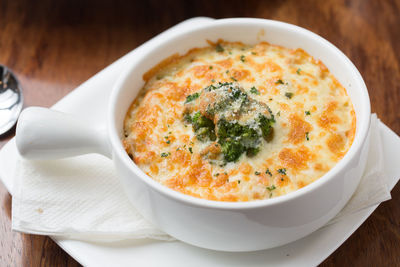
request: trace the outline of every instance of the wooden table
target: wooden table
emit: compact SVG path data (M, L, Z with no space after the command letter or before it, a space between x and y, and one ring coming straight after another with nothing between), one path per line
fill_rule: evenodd
M25 106L37 105L49 107L97 72L153 36L183 20L196 16L207 16L216 18L231 17L257 17L279 20L295 24L308 29L324 37L342 50L357 66L364 78L370 93L372 108L384 122L398 134L400 133L400 99L400 0L378 1L349 0L299 1L251 1L247 0L219 2L215 1L141 1L137 3L130 1L65 1L19 1L0 1L0 63L8 66L15 71L21 81L25 97ZM392 200L383 203L355 233L321 265L325 266L342 265L373 266L400 266L400 186L392 190ZM47 237L15 233L11 231L11 197L0 183L0 266L75 266L80 265ZM15 134L13 129L8 135L0 137L0 148Z

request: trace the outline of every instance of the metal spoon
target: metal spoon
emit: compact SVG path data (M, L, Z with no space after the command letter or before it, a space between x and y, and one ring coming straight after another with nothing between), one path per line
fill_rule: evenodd
M23 103L23 97L21 88L19 83L17 79L13 73L6 67L0 64L0 136L5 133L13 127L17 120L22 109Z

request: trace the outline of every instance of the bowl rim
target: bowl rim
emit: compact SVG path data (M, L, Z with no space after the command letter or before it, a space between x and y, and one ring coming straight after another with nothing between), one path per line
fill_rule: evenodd
M230 18L215 20L193 28L184 30L163 40L155 47L150 49L143 53L140 59L130 63L126 69L119 77L111 91L109 102L107 124L109 137L113 152L113 159L116 155L131 172L137 176L147 185L152 189L170 199L194 206L199 207L229 210L246 209L255 209L264 207L277 205L294 200L317 189L336 176L343 169L348 165L350 161L362 147L367 137L370 123L370 101L367 88L363 79L357 68L344 53L331 43L322 37L304 28L291 24L274 20L250 18ZM365 117L359 123L359 127L351 146L342 159L332 168L325 174L315 181L302 188L284 195L269 199L244 202L226 202L203 199L181 193L167 187L159 183L143 172L131 159L123 148L116 126L115 112L118 101L119 94L124 86L135 67L155 49L161 45L174 41L175 38L187 34L191 34L211 28L218 27L231 27L238 23L241 24L251 24L264 27L273 26L278 26L287 31L295 31L302 34L307 35L320 45L325 46L329 49L334 51L340 58L343 63L353 70L355 76L354 79L358 81L361 86L359 97L362 99L361 104L360 113L365 113Z

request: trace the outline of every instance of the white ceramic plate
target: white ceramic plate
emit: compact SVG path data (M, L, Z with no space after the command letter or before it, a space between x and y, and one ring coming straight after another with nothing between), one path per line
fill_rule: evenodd
M282 247L257 252L235 253L212 251L191 246L178 241L174 242L165 242L150 240L140 240L103 244L92 243L52 237L62 248L84 266L214 266L310 266L317 265L325 259L351 235L368 217L376 209L377 205L343 218L338 222L322 228L307 237ZM109 94L113 84L120 73L125 67L127 62L133 60L138 53L157 44L157 41L174 31L178 31L198 23L212 23L213 19L205 18L195 18L182 23L154 38L117 61L93 77L57 103L53 108L62 111L74 114L83 114L92 120L105 120L106 112L103 107L107 105ZM385 161L385 168L387 172L388 185L393 188L400 176L399 163L397 159L397 153L400 149L400 138L381 122L379 126L383 138ZM0 152L0 178L11 193L16 151L14 140L11 140Z

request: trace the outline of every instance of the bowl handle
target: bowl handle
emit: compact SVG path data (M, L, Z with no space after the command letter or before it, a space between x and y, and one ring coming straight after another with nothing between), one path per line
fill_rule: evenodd
M95 153L102 154L107 157L111 158L111 148L106 129L98 126L89 121L87 122L77 119L70 115L45 108L37 107L29 107L22 112L19 118L16 129L16 142L17 148L21 156L27 159L43 160L46 159L55 159L73 156L90 153Z

